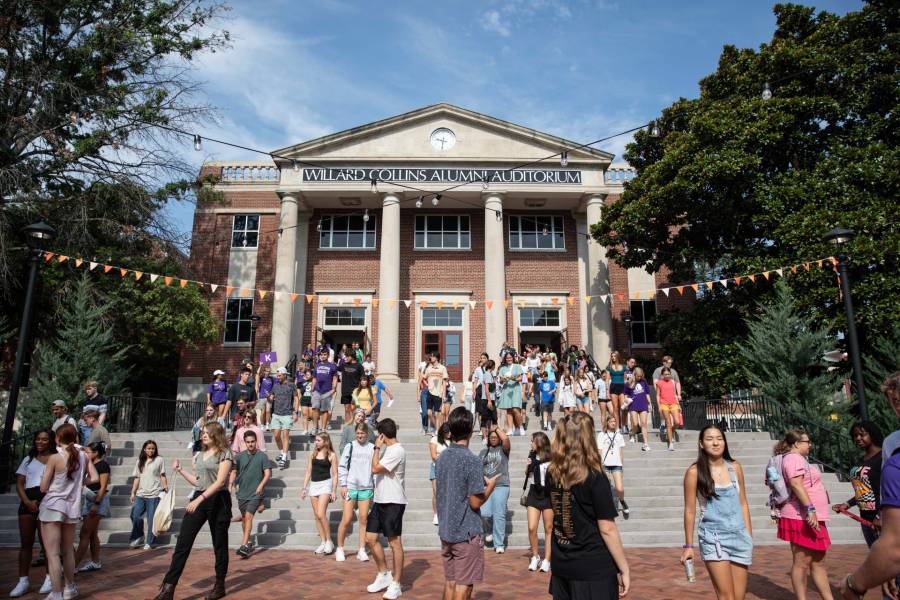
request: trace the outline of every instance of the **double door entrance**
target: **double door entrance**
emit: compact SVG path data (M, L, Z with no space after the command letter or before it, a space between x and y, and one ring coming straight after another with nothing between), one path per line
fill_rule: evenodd
M422 332L422 345L423 357L435 351L440 354L442 363L446 367L450 380L458 384L464 381L462 370L462 331L429 331Z

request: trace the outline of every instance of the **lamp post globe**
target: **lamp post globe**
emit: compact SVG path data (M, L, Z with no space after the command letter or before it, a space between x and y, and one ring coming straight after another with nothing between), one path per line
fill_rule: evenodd
M840 227L836 227L822 237L822 241L833 244L838 247L837 260L837 268L847 323L847 333L848 351L852 366L854 383L859 406L860 418L864 420L868 419L868 414L863 376L861 354L856 327L849 277L849 268L850 258L846 251L844 245L855 237L856 233L852 230Z
M30 361L31 339L31 328L36 284L43 251L41 246L55 238L55 230L43 221L26 226L22 229L29 250L27 254L28 266L28 276L22 316L19 328L19 334L12 380L10 387L5 421L0 444L0 491L7 492L12 464L12 439L19 395L25 376L25 364Z

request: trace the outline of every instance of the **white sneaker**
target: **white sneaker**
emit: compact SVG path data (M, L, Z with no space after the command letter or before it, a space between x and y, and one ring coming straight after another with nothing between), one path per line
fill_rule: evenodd
M541 561L540 570L543 572L549 572L550 570L550 561L545 559Z
M324 554L328 555L332 554L335 550L335 546L333 542L329 540L325 542L324 550Z
M314 551L315 554L323 554L325 549L325 542L321 542L320 544Z
M369 561L369 557L365 549L361 549L357 552L356 556L357 560L363 562Z
M512 429L507 429L506 431L506 435L509 436L515 435Z
M131 541L129 545L130 548L135 549L139 548L142 544L143 540L143 537L141 537Z
M30 586L30 582L28 577L20 577L17 584L10 593L9 596L13 598L20 597L26 594L29 590Z
M675 446L673 442L669 442L668 446L668 450L671 451L675 451Z
M402 595L402 591L399 582L392 581L388 587L382 598L386 600L394 600L398 598Z
M78 592L76 587L74 583L72 584L68 584L64 587L63 596L63 600L75 600L78 596Z
M145 544L143 547L143 550L151 550L152 548L153 547L149 544Z
M530 559L528 570L531 571L536 571L539 567L541 560L538 556L532 556L531 561Z
M56 593L58 592L50 592L45 598L44 600L64 600L64 597L62 592Z
M344 562L345 560L345 556L343 548L339 547L335 549L335 560L338 562Z
M387 589L393 581L391 570L385 572L379 572L373 582L367 588L368 593L375 593Z
M438 524L439 526L439 521L437 513L435 513L433 517L433 525L437 526Z
M39 594L46 594L52 592L52 581L49 574L47 574L43 583L39 590Z
M498 554L503 554L505 551L504 547L500 546L499 546L495 548L495 553Z
M79 572L87 572L100 570L102 567L102 563L96 563L92 561L88 561L76 570Z
M490 534L484 537L484 543L492 543L493 541L493 536Z

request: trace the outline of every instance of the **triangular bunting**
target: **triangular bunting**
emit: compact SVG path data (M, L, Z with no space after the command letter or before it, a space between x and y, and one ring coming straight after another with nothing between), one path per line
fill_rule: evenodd
M728 286L728 279L722 279L718 281L723 287L727 288Z
M459 302L455 301L452 303L452 307L455 309L457 309L460 307Z
M812 270L811 269L811 265L809 262L805 262L804 264L803 262L803 267L808 271Z
M822 267L824 262L825 261L821 259L817 261L816 262L819 267ZM59 261L62 262L62 261L63 260Z
M143 275L143 272L138 271L134 271L133 273L136 281L140 280Z
M300 295L301 294L294 293L290 293L290 299L292 304L295 302Z
M371 301L373 308L378 308L379 306L380 300L377 298L373 298Z
M783 268L779 268L774 271L781 277L783 276Z
M554 305L558 305L559 301L559 299L558 297L555 297L551 298L551 303Z
M188 281L189 280L183 279L179 279L180 287L184 288L187 285ZM243 295L245 295L249 296L249 291L247 291L247 293ZM244 288L245 290L247 289L245 288Z
M617 294L616 297L617 298L621 301L624 302L625 300L625 295L623 294Z
M771 271L764 271L762 274L766 280L769 280Z
M420 301L419 305L421 309L423 309L427 308L428 304L426 301Z
M248 297L251 295L250 290L249 288L245 287L244 287L240 289L240 292L241 296ZM182 284L182 288L184 286L185 280L181 280Z
M792 273L795 274L797 273L797 269L798 269L797 265L794 265L790 267Z
M359 306L361 303L361 298L353 298L353 303L355 306Z
M504 299L503 302L504 308L509 308L510 302L510 300L506 299Z
M412 303L412 301L410 300L403 300L403 302L406 308L409 309Z
M713 282L704 282L704 284L707 288L711 290L713 287Z
M229 296L231 295L235 287L231 286L226 286L226 295ZM167 276L166 280L167 280L166 284L167 286L171 282L171 278Z
M83 262L83 259L79 258L78 257L75 261L75 265L76 267L80 267Z
M601 295L600 298L602 303L607 303L608 300L611 300L611 296L609 295Z
M96 262L90 262L89 265L89 270L91 270L95 269L98 265L98 263Z
M748 278L750 279L750 281L755 283L756 276L753 274L749 275L748 274Z
M327 295L320 297L320 302L323 303L327 303L329 298Z
M738 285L741 283L742 279L742 277L735 277L734 280L736 285Z
M313 301L315 297L315 295L313 294L306 294L305 297L306 302L310 305Z
M436 303L436 307L441 310L444 306L444 302L442 301L437 301Z
M52 259L55 254L52 252L46 252L44 256L46 262Z
M683 291L685 286L676 286L676 288L675 288L678 292L679 294L683 295L684 292Z
M573 296L568 296L567 298L567 302L570 306L574 305L575 300Z
M103 265L103 267L104 273L108 273L112 268L112 266L110 265Z
M173 277L169 276L164 276L164 284L169 287L172 283L173 279ZM230 294L230 290L228 293ZM234 288L229 288L232 289Z
M661 288L661 290L666 297L668 297L669 296L670 288Z
M127 274L129 270L125 268L119 268L120 276L124 278Z
M588 304L590 303L592 297L589 295L585 295L583 298L585 303Z
M217 289L220 286L217 284L210 284L210 288L213 293L215 293Z
M468 302L470 309L474 309L476 307L477 301L472 300Z
M268 292L265 290L257 290L260 297L260 299L264 299L266 295Z
M159 277L159 275L157 274L150 274L150 277L151 283L155 283Z
M66 261L69 257L65 255L59 255L58 258L58 262L61 263Z
M638 292L632 292L629 297L632 299L636 300L640 298L640 293Z
M484 303L488 310L492 309L494 302L493 300L485 300Z
M695 292L696 293L699 289L699 285L695 283L696 284L691 284L691 286L690 286Z
M389 299L388 302L388 307L392 309L397 303L397 301L393 299Z

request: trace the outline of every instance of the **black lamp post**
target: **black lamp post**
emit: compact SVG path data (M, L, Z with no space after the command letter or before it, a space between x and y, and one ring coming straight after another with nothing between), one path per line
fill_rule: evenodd
M255 362L257 360L255 351L256 347L256 334L259 322L262 317L255 313L254 313L249 317L250 321L251 338L250 343L250 360Z
M626 329L626 334L628 346L628 355L626 359L631 357L632 351L632 318L630 313L624 313L621 317Z
M865 395L861 356L855 322L848 271L850 257L844 250L844 244L856 236L854 231L837 227L821 238L827 242L835 244L838 248L837 266L847 322L847 335L849 355L851 359L860 412L860 417L864 420L868 419L868 414Z
M23 229L28 247L28 260L29 268L24 307L21 321L12 382L9 392L6 415L0 448L0 490L7 492L11 473L12 438L19 394L24 378L26 361L30 362L31 328L33 313L34 295L39 267L42 257L41 246L55 237L55 229L42 222L27 226Z

